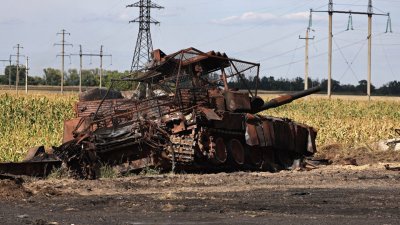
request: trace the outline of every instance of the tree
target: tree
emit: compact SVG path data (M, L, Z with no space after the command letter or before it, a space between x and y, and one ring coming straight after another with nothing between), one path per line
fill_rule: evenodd
M6 66L4 73L6 78L2 79L1 84L3 84L8 85L9 83L10 67L11 69L11 85L15 85L17 69L18 68L14 65L10 65L12 66ZM23 84L25 81L25 67L19 67L19 84Z
M43 70L44 71L45 83L46 85L57 86L61 84L61 72L59 70L51 68L48 68Z
M360 84L356 86L356 88L357 92L365 94L367 94L367 90L368 82L365 80L360 80L359 83ZM376 88L371 83L371 92L375 92Z
M79 84L79 74L77 70L78 69L69 69L65 80L65 84L68 86L78 86Z
M340 91L341 87L340 82L336 80L332 79L331 82L331 90L334 91ZM328 80L327 79L323 79L322 81L321 79L321 88L323 91L327 91L328 84Z
M121 79L129 76L129 71L122 72L116 71L105 71L104 74L105 75L103 81L104 86L106 87L110 87L113 78L114 79ZM137 83L132 81L133 82L117 82L114 84L114 88L118 90L132 90L132 87L136 87Z

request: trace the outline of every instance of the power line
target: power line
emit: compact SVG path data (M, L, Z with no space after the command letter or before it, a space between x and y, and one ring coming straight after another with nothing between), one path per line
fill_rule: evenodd
M266 57L268 58L263 58L257 61L260 62L264 62L274 58L276 58L287 54L298 50L299 49L301 49L305 47L305 45L302 45L302 46L294 48L294 49L289 50L282 53L277 54L272 56ZM319 39L318 41L314 41L313 43L318 43L324 41L328 39L328 37L324 37L326 38ZM340 34L346 31L347 30L344 30L339 32L333 35L335 35L335 36Z
M61 43L58 43L54 44L55 46L58 45L62 46L61 53L62 54L57 55L57 57L61 56L62 60L61 65L61 94L63 94L64 84L64 57L66 56L70 57L70 55L66 55L65 52L65 46L74 46L71 44L66 42L65 39L65 35L69 35L70 37L70 33L66 32L66 30L64 29L60 31L62 32L57 33L57 35L62 35L62 38Z
M296 52L298 51L294 51L291 59L291 62L293 62L296 55ZM289 64L286 74L286 76L289 72L291 68L291 65L293 64ZM299 38L296 43L296 49L299 42Z
M135 7L139 8L140 14L136 19L129 21L129 23L139 23L139 31L137 39L131 67L131 72L138 71L144 69L147 63L149 63L151 59L151 54L153 50L152 40L151 35L150 29L152 24L159 24L159 21L155 20L151 17L151 9L163 9L163 7L154 3L150 0L140 0L140 1L130 5L125 6L128 7Z
M103 67L103 57L111 57L111 65L112 63L112 55L110 54L104 54L103 49L104 46L102 44L100 48L100 53L98 54L87 53L83 53L82 49L82 45L80 45L80 50L79 54L71 54L74 56L80 56L80 71L79 88L79 92L82 92L82 77L83 61L83 57L86 56L90 57L90 59L93 57L99 57L100 59L100 65L99 84L99 88L102 88Z
M382 45L382 49L384 54L386 63L387 63L389 68L391 72L391 74L394 80L395 78L396 80L392 66L389 61L389 58L387 54L386 49L384 45ZM381 43L382 43L382 38L379 38Z
M275 66L265 68L261 70L261 71L277 69L282 67L287 66L290 64L295 64L303 61L303 59L300 60L294 61L292 62L294 63L287 63ZM340 49L345 49L349 47L353 46L362 42L366 40L364 39L362 40L358 40L360 41L353 42L347 45L342 46ZM310 57L310 59L314 58L319 57L328 53L327 51L321 53ZM374 35L377 37L386 33L381 33L377 35ZM338 49L335 49L331 51L334 52L338 51Z
M366 44L368 42L364 41L361 47L360 47L358 51L353 58L353 59L346 69L342 75L339 79L339 81L344 77L347 72L351 67L351 66L358 57L360 53ZM357 76L355 76L357 80L358 82L359 80ZM353 70L352 70L354 75L355 75Z
M18 91L19 77L19 57L21 56L20 53L20 49L24 49L23 48L20 44L18 44L13 48L18 50L17 51L16 58L17 56L16 63L16 91L18 95Z
M346 72L347 72L349 68L356 79L358 82L359 80L351 66L353 64L349 62L345 56L343 52L340 48L335 39L333 39L336 46L338 48L340 53L348 67L347 66Z
M263 24L258 24L249 28L243 29L218 38L213 40L201 43L198 45L206 45L212 43L213 43L233 37L239 34L243 34L243 33L254 29L259 27L260 26L265 25ZM311 2L307 2L307 3L296 6L293 8L284 12L277 16L277 17L281 17L286 14L300 8L305 6L316 0L312 0ZM324 4L323 6L317 7L319 8L325 6ZM298 33L299 31L295 32L293 33Z
M333 7L333 0L329 0L328 9L327 11L322 11L312 10L312 12L327 12L329 16L329 32L328 37L329 35L328 56L328 94L329 98L331 97L331 93L332 61L332 20L333 14L338 14L361 15L368 15L368 79L367 92L368 98L370 101L371 93L371 77L372 69L371 71L372 59L372 16L376 15L381 16L388 16L388 24L386 28L386 33L390 30L391 33L391 22L389 13L382 14L378 13L374 13L373 10L372 0L368 0L368 5L367 12L348 11L334 10ZM349 21L348 28L350 24L350 19ZM390 23L390 27L389 26Z

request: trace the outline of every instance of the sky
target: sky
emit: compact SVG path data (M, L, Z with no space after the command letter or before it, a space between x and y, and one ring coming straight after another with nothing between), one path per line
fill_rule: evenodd
M153 0L166 8L159 10L152 10L152 17L162 23L151 27L154 49L160 49L169 54L188 47L194 47L205 52L211 50L225 52L228 56L261 64L261 76L272 76L292 79L299 76L304 77L304 67L305 41L299 39L299 35L304 38L309 21L309 10L328 10L328 0ZM20 44L24 47L20 53L30 57L30 75L42 76L44 67L61 68L61 58L57 57L61 50L60 46L53 45L61 41L61 36L56 34L65 28L71 35L66 37L66 41L74 45L66 47L66 54L79 54L79 45L82 45L84 53L99 53L101 45L104 45L104 53L113 55L112 60L104 57L104 69L125 71L130 69L138 31L138 24L128 23L139 15L138 8L125 8L136 1L120 0L2 0L0 11L0 59L8 59L10 54L16 54L15 45ZM348 15L335 14L333 18L333 78L344 84L357 84L360 80L367 79L367 15L353 15L354 30L347 31ZM387 16L373 16L372 83L378 87L393 80L399 80L400 62L400 0L373 0L374 12L379 13L391 12L391 16L393 33L386 33ZM319 80L327 78L328 62L327 56L328 44L328 13L314 13L311 36L315 37L310 43L310 77ZM334 10L366 11L368 0L334 0ZM99 68L99 58L84 58L83 69ZM79 56L72 56L71 61L67 57L65 69L79 68ZM0 63L0 74L4 73L5 64Z

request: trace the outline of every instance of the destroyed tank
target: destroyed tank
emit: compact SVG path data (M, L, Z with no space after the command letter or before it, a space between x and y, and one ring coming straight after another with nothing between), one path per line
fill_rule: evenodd
M137 72L134 76L113 80L111 86L106 93L100 91L82 94L75 108L77 118L64 122L64 144L54 148L54 154L81 177L94 178L98 175L100 165L107 164L118 167L121 171L126 172L150 168L157 168L163 170L229 171L246 170L274 171L299 166L304 158L313 155L316 150L315 140L317 133L315 129L309 126L295 122L289 119L264 116L257 113L289 103L294 100L319 91L319 87L278 97L266 102L258 96L259 64L230 58L226 54L212 51L204 53L194 48L188 48L166 56L160 49L153 52L153 59L148 65L145 71ZM135 91L122 97L118 92L127 87L131 88L133 84L139 84ZM242 88L248 91L242 91L229 87L230 82L239 81ZM255 79L255 90L249 90L251 77Z

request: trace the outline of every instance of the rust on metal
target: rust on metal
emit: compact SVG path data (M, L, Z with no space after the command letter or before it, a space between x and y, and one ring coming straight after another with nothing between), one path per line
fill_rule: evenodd
M250 170L275 171L281 169L288 169L316 151L315 141L317 132L314 128L288 119L263 116L256 113L289 103L294 100L319 91L319 87L279 97L266 102L257 95L257 90L250 90L246 78L252 77L259 80L259 64L231 58L224 53L213 51L203 52L194 48L188 48L168 55L160 50L154 51L152 60L144 71L140 71L131 76L112 81L111 87L107 90L96 90L82 94L75 106L76 118L65 122L63 144L54 148L52 156L56 161L45 161L46 156L36 149L32 149L25 164L0 165L0 168L52 165L57 165L63 162L76 176L91 179L99 177L100 166L106 164L117 167L122 171L127 172L150 167L166 170L176 169L180 170L194 170L198 169L210 171L236 170L243 169ZM229 87L229 82L233 79L239 80L248 91L241 91ZM48 172L48 166L34 173L23 169L7 172L16 173L44 174ZM140 84L132 94L123 96L119 90L132 90L135 84ZM33 164L34 159L39 162Z

